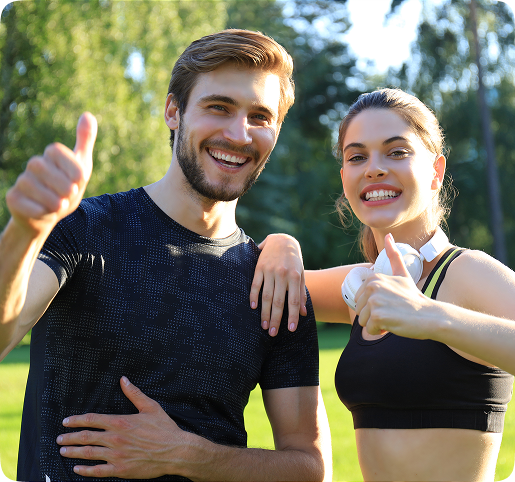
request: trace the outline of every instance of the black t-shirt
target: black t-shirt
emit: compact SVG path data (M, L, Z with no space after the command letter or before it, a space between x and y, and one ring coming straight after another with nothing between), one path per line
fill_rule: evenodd
M157 207L144 190L140 189L83 200L78 210L59 223L38 257L52 268L59 280L60 290L44 315L32 330L31 363L24 406L18 470L19 480L94 480L77 476L73 471L73 465L95 463L60 457L56 437L66 431L61 420L71 415L91 412L113 414L136 413L136 409L120 390L119 379L125 375L148 396L157 401L180 428L195 433L220 444L246 446L243 412L251 392L258 382L263 389L318 385L318 348L314 315L309 302L308 316L294 333L287 331L285 318L278 336L272 338L260 327L260 309L250 310L249 291L259 250L253 241L240 230L224 240L201 237L177 224ZM162 480L183 480L168 476Z

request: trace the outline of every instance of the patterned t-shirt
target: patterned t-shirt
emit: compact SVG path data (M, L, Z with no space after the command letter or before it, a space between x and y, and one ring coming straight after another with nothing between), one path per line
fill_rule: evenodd
M19 480L93 480L75 475L73 465L95 463L60 457L56 437L65 431L61 420L71 415L91 412L111 414L136 413L136 409L120 390L119 379L124 375L148 396L157 401L180 428L197 434L217 443L245 447L247 441L243 415L250 393L258 383L264 389L318 385L318 348L314 315L308 302L308 316L294 333L287 331L284 319L278 336L272 338L260 327L260 309L250 310L249 291L259 250L253 241L240 230L225 239L204 238L186 229L171 219L155 205L142 187L128 192L85 199L76 211L58 224L38 257L52 268L59 281L60 289L51 305L32 330L31 363L24 406L18 470ZM185 480L166 476L163 480Z

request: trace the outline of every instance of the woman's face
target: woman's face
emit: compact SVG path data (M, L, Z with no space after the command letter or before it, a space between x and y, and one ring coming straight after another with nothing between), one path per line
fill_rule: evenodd
M433 199L437 194L442 182L445 166L445 159L429 151L417 135L397 113L387 109L374 108L363 111L354 118L349 125L343 141L343 164L341 175L345 195L353 211L362 223L383 234L396 230L417 229L431 229L431 214L433 210Z

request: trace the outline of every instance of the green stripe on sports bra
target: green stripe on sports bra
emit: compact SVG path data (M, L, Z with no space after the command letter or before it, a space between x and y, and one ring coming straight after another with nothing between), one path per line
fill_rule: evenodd
M442 271L445 267L450 261L455 253L461 249L457 248L451 251L438 269L433 275L429 283L423 293L427 297L431 298L434 289L437 283L439 278Z

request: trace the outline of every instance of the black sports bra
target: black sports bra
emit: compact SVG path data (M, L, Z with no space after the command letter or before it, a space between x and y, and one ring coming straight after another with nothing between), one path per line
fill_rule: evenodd
M489 432L502 432L505 412L512 395L513 376L501 369L484 366L465 359L446 345L432 340L418 340L401 337L389 332L377 340L365 340L362 336L362 329L356 316L352 327L350 339L342 354L336 370L335 379L336 390L341 400L352 413L355 428L411 429L420 428L456 428L471 429ZM465 250L452 247L444 254L428 277L422 290L425 295L435 299L449 264Z

